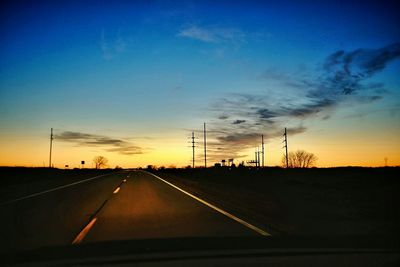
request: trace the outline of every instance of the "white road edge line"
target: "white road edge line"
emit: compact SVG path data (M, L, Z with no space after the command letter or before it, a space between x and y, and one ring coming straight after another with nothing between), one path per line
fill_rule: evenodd
M92 180L108 175L112 174L114 173L109 173L105 174L93 177L83 180L75 182L70 184L59 186L54 188L39 192L31 194L26 196L11 200L0 203L0 207L2 205L8 204L19 201L37 196L51 192L65 188L76 185L82 183Z
M147 173L162 181L167 184L176 189L189 196L207 206L228 217L258 233L264 236L271 236L271 234L237 217L228 212L221 209L199 198L171 183L161 178L156 175L149 172L145 172Z
M93 226L97 220L96 216L95 218L92 219L84 228L76 237L73 241L72 244L77 244L81 243L84 238Z

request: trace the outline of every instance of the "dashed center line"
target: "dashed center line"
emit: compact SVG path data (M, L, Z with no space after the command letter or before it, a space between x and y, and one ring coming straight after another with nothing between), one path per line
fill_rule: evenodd
M89 232L97 220L97 219L98 218L94 217L90 221L76 237L73 241L72 244L76 245L77 244L81 243L82 241ZM95 217L105 205L111 197L109 197L109 198L105 200L98 210L92 215ZM117 194L121 189L121 186L123 182L127 182L125 178L120 184L113 192L113 194Z
M119 192L120 191L120 187L117 187L113 192L113 194L115 194Z
M93 226L97 220L96 216L95 218L92 219L77 236L73 241L72 244L77 244L81 243L81 242Z

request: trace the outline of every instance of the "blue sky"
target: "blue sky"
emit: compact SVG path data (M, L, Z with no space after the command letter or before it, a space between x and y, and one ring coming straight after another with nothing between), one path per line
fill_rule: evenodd
M293 134L304 135L319 127L321 121L330 121L331 126L346 117L349 125L361 116L370 123L386 121L392 131L400 131L398 112L400 102L399 54L400 21L395 2L381 1L286 1L221 1L217 3L204 1L115 1L111 3L88 1L56 1L12 1L2 4L0 31L2 38L0 45L0 128L3 140L19 141L12 136L41 136L51 127L56 128L62 142L79 145L76 135L68 139L64 131L125 139L122 146L144 148L136 155L157 149L143 143L142 137L161 138L161 133L170 132L176 139L187 136L186 130L201 128L201 122L207 121L216 133L212 136L215 158L224 157L246 158L246 149L252 149L257 143L256 134L263 132L271 143L284 126L293 128ZM351 57L352 75L363 73L363 78L342 77L340 83L331 76L342 72ZM376 69L364 67L380 58L388 53L392 56L384 59ZM365 114L379 112L377 117L365 119ZM104 142L106 152L116 144ZM349 93L343 93L350 82L352 87ZM333 56L337 51L343 51L341 55ZM326 67L329 60L332 68Z

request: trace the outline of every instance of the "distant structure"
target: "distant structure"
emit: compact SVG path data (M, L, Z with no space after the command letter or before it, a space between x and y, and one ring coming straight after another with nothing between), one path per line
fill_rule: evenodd
M254 166L257 166L257 161L255 160L250 160L246 162L249 164L254 164ZM244 165L244 164L243 163L243 165Z

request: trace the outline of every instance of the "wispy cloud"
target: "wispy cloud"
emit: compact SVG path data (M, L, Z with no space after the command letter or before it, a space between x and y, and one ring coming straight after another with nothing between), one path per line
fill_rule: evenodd
M198 40L204 42L213 43L230 42L239 43L245 41L245 36L244 32L240 30L235 28L213 27L203 27L195 25L192 25L181 30L178 34L178 36Z
M303 125L308 119L315 118L323 120L330 119L332 112L340 106L345 101L354 105L366 104L381 100L387 92L383 83L368 83L368 79L386 68L388 63L400 57L400 42L376 49L359 49L352 51L337 51L327 56L322 66L317 73L300 74L296 75L278 72L274 70L262 74L262 79L278 81L287 88L292 89L295 95L290 96L274 95L269 92L264 94L231 94L217 101L210 109L215 115L215 121L212 126L215 131L213 137L216 141L210 146L218 149L213 149L214 156L220 157L224 155L239 156L244 149L252 147L259 142L260 133L264 133L266 140L281 136L283 128L287 126L289 121L291 126L288 130L291 135L305 132L307 128Z
M111 60L113 59L119 54L125 51L127 45L125 40L118 34L117 37L113 38L107 38L105 30L102 30L101 35L100 47L101 49L103 59L107 60Z
M361 82L371 77L385 68L388 63L400 57L400 43L395 43L379 49L356 49L358 50L348 52L340 50L330 55L326 60L324 64L324 69L327 73L326 82L327 89L329 89L346 95L354 93L355 91L365 89Z
M384 69L388 63L400 57L400 43L396 43L377 49L359 49L348 52L341 50L331 54L326 59L321 70L321 74L314 79L301 77L297 78L283 74L279 75L265 76L269 78L281 79L286 85L294 88L300 92L304 92L305 97L302 104L291 102L289 105L282 103L278 107L271 110L263 107L257 110L260 118L269 119L276 117L288 117L305 118L319 114L336 107L341 102L350 99L357 103L370 103L382 99L387 90L384 87L384 83L368 83L368 79Z
M78 132L64 131L55 135L55 139L60 141L73 143L79 146L97 146L104 147L105 150L109 152L116 152L120 154L127 155L143 154L143 150L141 147L134 145L130 142L121 139L117 139L102 135L98 135Z

